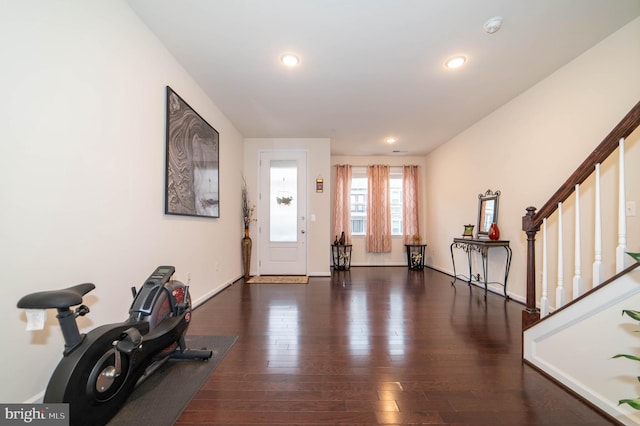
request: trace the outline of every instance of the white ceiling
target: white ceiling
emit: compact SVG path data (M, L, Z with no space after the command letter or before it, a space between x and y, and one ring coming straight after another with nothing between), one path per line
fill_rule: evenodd
M336 155L389 155L397 149L400 155L425 154L447 141L640 15L640 0L127 0L130 5L245 137L314 137L331 138L331 154ZM444 61L457 53L469 57L465 66L455 71L445 70ZM301 65L293 69L284 67L279 61L281 54L288 51L297 53L302 59ZM491 36L483 31L484 22L495 16L504 17L503 29ZM400 140L392 146L384 142L389 135Z

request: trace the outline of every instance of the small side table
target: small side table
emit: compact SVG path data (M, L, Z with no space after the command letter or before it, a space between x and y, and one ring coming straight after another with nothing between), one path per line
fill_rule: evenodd
M350 265L352 248L352 244L332 244L331 247L333 263L334 270L350 270Z
M424 269L424 261L426 244L405 244L406 251L407 255L407 260L409 269Z

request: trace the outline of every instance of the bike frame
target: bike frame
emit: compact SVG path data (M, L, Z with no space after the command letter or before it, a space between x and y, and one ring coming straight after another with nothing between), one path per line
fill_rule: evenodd
M70 307L81 304L83 296L96 287L90 283L81 284L62 290L35 293L25 296L18 303L18 307L28 309L57 309L57 316L65 341L63 357L51 376L44 398L44 403L69 403L71 423L80 425L105 424L119 409L139 382L156 370L154 366L170 358L209 359L212 351L186 349L184 338L191 318L191 307L188 287L178 281L171 281L175 268L161 265L146 281L138 291L134 291L134 300L129 311L129 317L126 321L100 326L83 335L79 331L75 317L87 314L89 310L84 304L71 311Z

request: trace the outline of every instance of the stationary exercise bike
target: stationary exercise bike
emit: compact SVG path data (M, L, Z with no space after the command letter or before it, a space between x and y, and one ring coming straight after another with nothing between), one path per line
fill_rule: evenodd
M191 317L191 302L187 286L170 278L176 270L171 266L159 266L137 291L132 287L134 300L129 311L129 318L124 322L100 326L85 334L80 334L75 317L89 314L89 308L81 304L83 296L95 288L94 284L86 283L59 290L38 292L24 296L18 301L17 308L30 309L57 309L57 316L65 342L63 357L51 377L44 396L44 403L68 403L71 425L104 425L117 413L137 384L146 378L170 358L208 360L212 355L211 350L191 350L186 348L184 339ZM73 310L69 307L80 305Z

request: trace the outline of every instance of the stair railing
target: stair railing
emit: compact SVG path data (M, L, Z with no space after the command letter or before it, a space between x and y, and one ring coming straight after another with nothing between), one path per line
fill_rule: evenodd
M620 272L624 267L624 252L626 248L625 184L624 177L624 141L640 124L640 102L638 102L543 206L537 212L535 207L528 207L526 215L522 219L522 229L527 234L526 281L526 306L522 314L523 330L541 319L539 317L548 315L547 256L546 221L552 214L558 211L558 285L556 289L556 306L564 304L563 260L562 217L562 203L575 193L576 197L575 244L576 249L574 266L573 291L575 297L583 291L581 272L580 233L580 185L595 172L595 224L593 277L595 286L603 281L600 199L600 164L618 149L619 153L619 166L618 245L616 249L616 272ZM542 227L543 231L542 296L538 309L536 298L536 272L535 243L536 235Z

